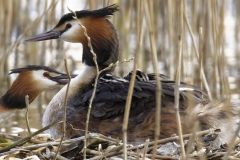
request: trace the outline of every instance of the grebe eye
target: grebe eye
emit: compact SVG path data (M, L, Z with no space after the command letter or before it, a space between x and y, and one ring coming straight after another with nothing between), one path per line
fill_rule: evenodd
M67 29L71 28L73 26L69 23L67 23L66 26Z
M49 77L49 73L48 72L44 72L43 75L45 77Z

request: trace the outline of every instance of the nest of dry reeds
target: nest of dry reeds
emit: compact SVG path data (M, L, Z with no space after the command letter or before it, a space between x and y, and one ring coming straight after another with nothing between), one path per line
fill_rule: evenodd
M0 134L1 140L1 144L0 157L4 159L8 159L12 157L22 159L57 159L61 160L72 159L84 159L84 136L62 141L61 149L57 150L60 144L59 140L54 140L48 135L45 134L34 136L38 133L34 133L24 138L23 137L4 134ZM134 146L130 144L127 145L127 159L177 159L181 158L181 151L179 142L179 136L173 136L168 138L159 140L157 142L157 146L156 155L153 154L153 146L155 142L147 140L144 144ZM227 154L228 148L224 145L217 149L210 146L211 141L215 139L219 132L219 130L210 129L196 133L196 138L199 138L192 143L188 140L194 135L191 134L183 135L184 142L184 146L187 150L187 155L186 159L208 159L213 160L224 159ZM94 133L89 133L87 136L87 141L86 158L91 160L106 159L123 159L123 143L118 139L114 139L100 134ZM239 141L236 141L232 151L229 153L228 158L233 159L240 159L239 151L240 151ZM48 128L52 126L46 127ZM40 130L40 132L44 130Z

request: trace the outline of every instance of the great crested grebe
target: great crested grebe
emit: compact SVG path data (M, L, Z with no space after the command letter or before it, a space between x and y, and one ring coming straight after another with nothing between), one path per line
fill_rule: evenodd
M1 97L0 102L0 122L4 120L6 118L17 109L22 109L26 107L25 98L26 95L30 96L29 97L29 102L31 103L36 97L38 95L42 92L46 90L54 88L60 85L64 85L68 83L68 79L67 75L46 66L34 65L28 65L28 66L21 68L12 69L10 73L8 74L12 74L17 73L19 74L13 83L8 91Z
M65 41L76 43L82 43L83 47L83 54L82 59L86 66L82 73L71 81L67 106L67 129L66 138L84 135L86 116L89 102L93 88L93 84L96 74L96 69L88 46L88 42L83 32L77 21L73 19L73 13L64 14L54 29L35 36L25 41L40 41L52 39L61 39ZM89 131L101 133L109 136L122 138L122 127L123 117L129 84L130 75L122 78L111 75L113 69L104 73L99 80L95 97L93 102L89 126ZM214 142L214 146L228 141L232 130L224 128L233 126L231 105L225 101L221 101L209 102L203 91L193 86L181 83L180 88L180 112L182 121L183 133L190 133L194 120L199 118L202 129L220 127L223 131ZM117 5L112 5L101 9L91 11L89 10L76 11L77 18L86 28L89 36L90 36L93 49L97 56L97 61L100 69L102 69L118 60L119 50L119 44L117 32L112 24L107 18L119 9ZM129 120L128 139L130 143L143 143L148 138L153 139L154 135L155 107L155 96L156 88L154 75L149 74L145 74L145 78L138 78L135 82ZM177 125L175 116L174 101L174 88L175 82L167 80L161 81L162 87L161 122L161 133L160 138L168 137L177 132ZM45 126L62 119L64 100L66 89L65 85L54 97L47 107L43 117L43 126ZM48 131L54 138L60 138L62 135L62 125L56 125Z

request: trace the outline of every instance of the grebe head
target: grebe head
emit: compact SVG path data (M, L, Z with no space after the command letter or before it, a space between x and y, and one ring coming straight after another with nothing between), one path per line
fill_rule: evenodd
M97 63L100 65L107 66L111 63L115 63L118 59L119 49L119 44L117 32L112 24L108 19L114 12L118 11L118 6L116 4L100 9L91 11L89 10L76 11L76 14L79 21L78 21L73 18L74 14L70 13L63 15L56 26L51 30L37 35L33 37L26 40L27 42L41 41L53 39L60 39L64 41L75 43L82 43L83 47L83 55L82 60L89 66L94 66L95 64L92 58L92 55L88 46L88 40L84 34L84 30L79 24L79 22L85 27L88 35L91 39L91 43L94 51L97 55Z
M66 84L68 82L68 78L67 75L57 71L49 67L36 65L30 65L23 68L12 69L10 73L11 74L17 73L19 74L8 91L0 98L0 122L5 119L10 115L17 109L22 109L26 107L25 98L26 95L30 96L29 97L29 101L30 103L34 100L37 95L46 90L62 85ZM77 75L72 75L73 78Z
M10 73L8 74L12 74L17 73L19 74L15 81L14 80L13 85L18 82L18 86L24 85L28 85L32 87L33 87L34 90L44 91L45 90L53 88L59 85L64 85L68 83L68 79L67 75L56 70L52 68L46 66L36 65L29 65L27 66L22 68L12 69ZM71 77L75 77L74 75Z
M57 71L49 67L45 66L34 65L30 65L22 68L12 69L9 74L19 73L17 74L19 74L13 83L8 91L1 97L0 102L1 107L3 107L11 109L21 109L26 107L25 100L25 96L28 95L29 97L29 102L31 103L36 97L38 95L42 92L49 89L54 88L58 86L67 84L68 83L68 79L67 75ZM72 75L73 78L77 75Z

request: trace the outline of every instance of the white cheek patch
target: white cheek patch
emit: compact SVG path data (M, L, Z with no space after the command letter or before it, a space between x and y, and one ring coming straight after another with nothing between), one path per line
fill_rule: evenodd
M78 39L80 38L77 38L81 35L79 35L79 31L83 28L79 25L78 21L74 20L75 21L71 21L70 23L72 26L72 27L68 29L68 30L63 33L62 34L60 37L61 40L74 43L79 43Z
M36 85L42 90L45 90L53 88L59 85L58 84L58 83L47 78L43 76L43 73L46 71L39 70L37 71L32 72L33 78L37 83Z

